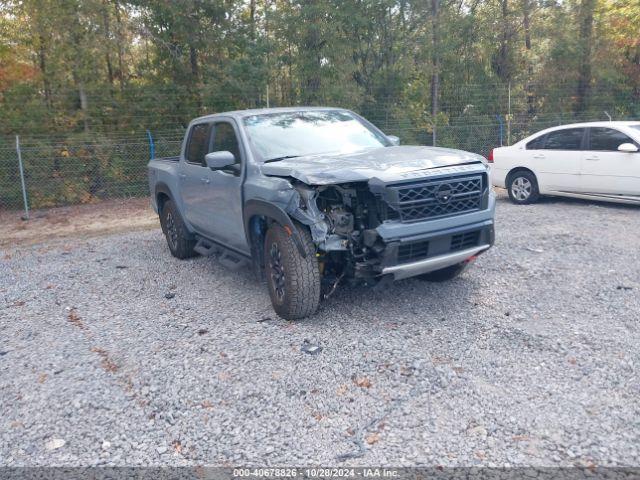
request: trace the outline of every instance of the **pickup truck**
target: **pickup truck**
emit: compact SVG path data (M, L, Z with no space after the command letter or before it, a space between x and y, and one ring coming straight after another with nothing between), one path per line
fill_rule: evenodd
M415 277L435 282L455 278L480 254L493 245L495 197L488 178L488 164L482 156L458 150L418 146L400 146L398 137L388 136L359 115L345 109L314 107L296 107L227 112L196 118L188 126L179 157L152 159L148 165L151 198L172 255L180 259L216 253L226 265L252 265L260 278L265 279L275 312L284 319L299 319L315 313L321 299L331 295L341 281L367 284L380 288L393 280Z

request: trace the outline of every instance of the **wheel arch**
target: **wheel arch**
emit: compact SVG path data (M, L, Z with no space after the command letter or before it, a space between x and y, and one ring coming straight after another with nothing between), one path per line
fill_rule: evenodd
M262 245L266 231L271 223L277 223L291 236L300 254L305 258L307 255L298 231L289 215L281 208L271 203L261 200L256 199L246 200L243 210L244 226L246 238L256 265L262 268L262 259L263 253L260 247Z
M534 171L527 167L518 166L511 169L507 174L505 178L505 188L509 188L510 183L512 179L517 173L524 172L530 173L534 178L539 190L540 186L538 177Z
M162 209L166 201L170 200L176 203L174 199L170 189L167 184L163 182L159 182L156 186L155 191L155 201L158 213L159 215L162 211Z

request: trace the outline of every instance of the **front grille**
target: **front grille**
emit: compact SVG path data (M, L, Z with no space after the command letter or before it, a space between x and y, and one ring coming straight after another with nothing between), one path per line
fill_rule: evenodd
M422 241L424 242L419 242L401 245L399 246L398 251L398 263L406 263L416 259L427 258L429 253L429 241Z
M398 245L397 262L399 264L407 263L474 247L479 245L481 234L481 229L463 233L432 238L428 240Z
M389 208L397 212L402 222L411 222L480 210L482 206L483 192L485 187L482 173L473 176L448 177L416 183L387 187L387 193L386 198Z
M480 235L480 231L475 231L471 232L466 233L453 235L451 239L450 251L454 251L461 250L474 247L478 245Z

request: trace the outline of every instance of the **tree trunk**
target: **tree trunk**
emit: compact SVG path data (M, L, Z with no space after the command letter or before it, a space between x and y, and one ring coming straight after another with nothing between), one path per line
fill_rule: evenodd
M439 72L440 68L439 47L439 0L431 0L432 34L432 56L431 61L432 65L431 86L431 115L433 124L432 141L433 146L436 146L437 138L437 123L439 91Z
M78 81L78 92L80 103L80 107L82 115L83 128L86 134L89 132L88 106L88 101L83 81Z
M579 12L579 53L578 82L576 94L575 114L579 114L586 110L590 88L591 78L591 65L595 0L582 0Z
M531 7L530 0L523 0L523 22L526 57L527 78L525 87L527 99L527 111L529 116L535 115L536 111L536 102L533 83L533 64L531 56L532 54L532 50L530 22L530 14Z
M38 54L38 62L39 68L41 72L43 84L43 90L44 94L45 102L47 109L51 109L51 89L50 82L47 69L47 61L45 47L45 40L43 35L39 33L38 39L39 43Z
M112 87L114 83L114 72L112 63L110 49L111 51L111 38L110 23L109 14L106 2L104 2L102 10L102 16L104 33L105 49L105 60L107 69L108 81L110 86Z
M118 77L120 86L120 90L123 91L125 84L125 70L123 58L124 54L123 40L122 35L122 23L120 15L120 9L118 0L114 0L114 5L116 22L117 26L116 33L117 50L118 60ZM147 56L147 64L148 62L148 54L147 41L145 37L145 53Z

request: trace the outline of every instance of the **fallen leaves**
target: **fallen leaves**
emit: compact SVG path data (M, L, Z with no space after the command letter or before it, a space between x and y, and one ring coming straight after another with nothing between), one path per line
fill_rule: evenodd
M72 324L78 328L82 330L87 330L87 328L82 321L75 308L73 308L69 310L68 317L68 321Z
M338 396L342 396L346 394L348 391L348 386L345 384L343 384L339 386L336 392L336 393Z
M370 388L372 387L372 383L369 378L365 377L355 377L353 381L356 386L363 388Z
M46 373L41 373L38 377L38 383L43 384L46 380L48 376Z
M114 373L118 371L119 367L111 358L107 351L98 347L91 347L91 351L98 354L101 358L101 365L104 370L110 373Z
M375 432L367 434L364 440L368 443L366 444L372 445L379 442L380 440L380 434L376 432Z

